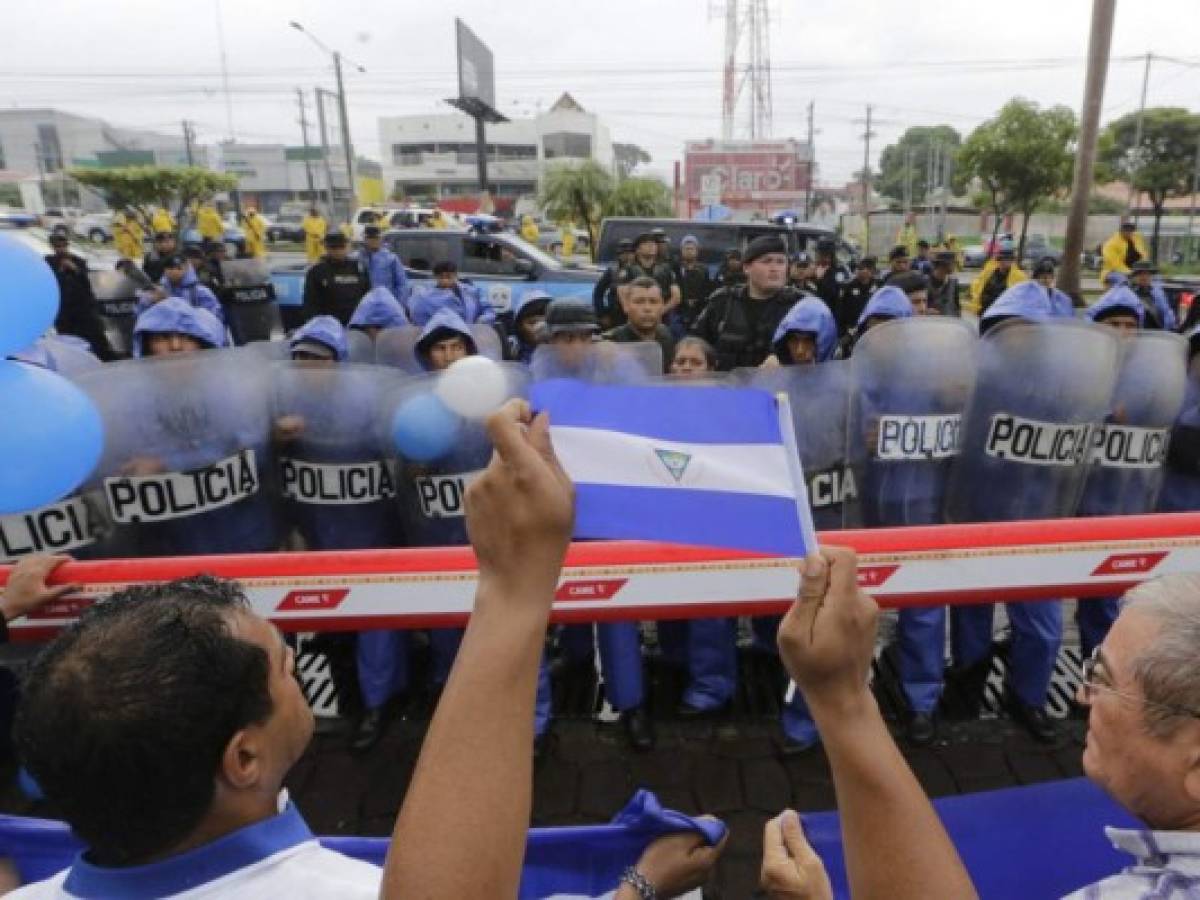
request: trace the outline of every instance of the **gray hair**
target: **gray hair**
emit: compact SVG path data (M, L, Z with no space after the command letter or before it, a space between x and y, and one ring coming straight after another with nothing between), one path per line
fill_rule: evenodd
M1171 735L1190 711L1200 717L1200 573L1166 575L1143 583L1126 593L1125 604L1155 617L1160 623L1160 633L1134 660L1132 672L1146 700L1145 719L1147 732L1162 739Z

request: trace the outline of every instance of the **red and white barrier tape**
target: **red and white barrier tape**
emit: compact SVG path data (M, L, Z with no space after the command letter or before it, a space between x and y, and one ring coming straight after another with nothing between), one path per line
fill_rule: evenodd
M859 583L887 608L1114 595L1149 577L1175 572L1200 571L1200 513L843 531L821 534L821 541L855 548L859 554ZM434 627L462 624L471 607L476 584L475 558L470 548L415 549L293 553L71 562L59 569L55 581L82 583L83 590L9 625L14 636L36 639L56 631L101 597L132 583L166 580L202 572L241 580L255 610L288 631ZM786 610L797 588L795 561L740 552L651 543L599 542L572 545L552 609L554 621L575 622L777 613ZM7 580L8 568L0 567L0 584Z

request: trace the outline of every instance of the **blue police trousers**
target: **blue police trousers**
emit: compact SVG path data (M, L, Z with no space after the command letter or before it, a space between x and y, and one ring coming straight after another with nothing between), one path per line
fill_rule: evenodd
M801 692L795 685L789 685L784 698L781 719L782 730L788 739L801 745L810 745L820 741L820 736ZM754 646L757 651L774 655L778 655L777 634L782 616L753 617L751 622L754 634Z
M1120 597L1105 597L1101 598L1082 599L1077 602L1076 620L1080 636L1081 651L1084 659L1088 658L1096 648L1102 644L1120 612Z
M615 710L624 711L641 706L644 699L643 668L639 627L635 622L600 623L594 627L598 640L601 670L604 680L606 697ZM593 643L592 639L593 625L572 625L563 627L560 640L570 660L581 662L591 656Z
M1008 675L1009 685L1022 705L1041 708L1045 704L1058 651L1061 645L1063 629L1061 602L1057 601L1007 603L1006 607L1011 625L1012 639ZM992 645L994 605L982 604L954 608L951 618L953 656L957 667L968 667L988 657Z
M723 706L733 697L737 682L737 620L733 617L680 621L661 621L657 623L660 647L666 660L687 667L688 683L682 698L685 704L698 710L711 710Z
M357 635L356 650L356 662L361 695L367 709L377 709L383 706L391 697L404 691L408 687L409 649L409 634L405 631L381 630L362 631Z
M899 672L903 693L913 713L933 713L943 692L945 660L944 656L946 620L945 607L903 609L899 614L898 629Z

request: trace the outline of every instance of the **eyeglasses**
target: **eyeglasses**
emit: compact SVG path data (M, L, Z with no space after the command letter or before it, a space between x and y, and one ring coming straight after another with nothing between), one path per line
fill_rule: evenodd
M1200 718L1200 712L1176 705L1151 700L1141 696L1118 690L1112 685L1104 668L1104 662L1101 656L1101 647L1096 647L1087 659L1083 661L1081 668L1082 681L1081 689L1089 702L1096 691L1102 691L1142 705L1153 707L1181 716L1192 718Z

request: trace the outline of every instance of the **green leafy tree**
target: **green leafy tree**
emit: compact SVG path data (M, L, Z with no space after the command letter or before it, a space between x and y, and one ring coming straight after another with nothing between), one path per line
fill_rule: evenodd
M911 198L917 202L924 201L932 187L928 182L930 160L935 145L941 146L944 159L950 160L962 141L961 135L950 125L917 126L907 129L897 142L884 148L880 157L880 173L876 188L880 194L899 202L905 198L906 177L911 173Z
M1135 146L1137 114L1131 113L1109 124L1099 138L1097 177L1102 183L1121 180L1131 183L1135 189L1147 193L1154 212L1152 254L1157 261L1161 219L1169 196L1179 196L1190 192L1200 133L1200 115L1179 107L1159 107L1144 110L1141 142Z
M637 166L650 163L652 159L650 154L642 148L634 144L613 143L614 162L619 180L630 178Z
M602 204L602 213L604 217L615 216L624 216L654 218L674 216L674 200L672 192L664 183L654 178L638 177L624 180L619 183Z
M589 160L578 166L560 164L550 168L545 175L539 196L539 204L550 219L558 221L573 221L577 226L585 228L589 232L591 252L594 260L600 223L603 215L604 205L614 190L614 179L608 170L593 161Z
M981 125L970 134L959 152L958 163L962 176L978 178L988 198L988 203L995 215L993 234L995 240L1001 218L1009 212L1019 212L1023 217L1017 252L1018 260L1023 255L1029 217L1044 199L1057 196L1068 189L1071 182L1077 126L1074 113L1067 107L1059 106L1043 109L1033 102L1017 98L1006 103L994 118Z
M149 223L153 207L160 206L171 211L177 220L183 221L186 212L194 202L208 199L218 193L233 190L237 185L237 176L197 167L130 166L107 169L80 168L72 171L71 176L81 183L99 191L113 209L132 208L145 224Z

